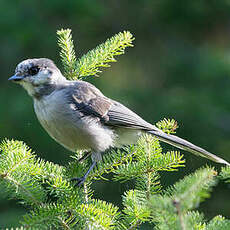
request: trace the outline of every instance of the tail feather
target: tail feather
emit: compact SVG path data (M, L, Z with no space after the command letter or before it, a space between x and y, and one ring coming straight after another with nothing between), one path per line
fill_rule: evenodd
M155 136L160 140L164 142L174 146L181 149L185 150L194 154L197 155L204 157L218 163L226 164L226 165L230 166L230 163L229 163L223 159L209 152L204 149L193 144L179 137L173 135L167 134L161 131L156 130L152 130L147 132Z

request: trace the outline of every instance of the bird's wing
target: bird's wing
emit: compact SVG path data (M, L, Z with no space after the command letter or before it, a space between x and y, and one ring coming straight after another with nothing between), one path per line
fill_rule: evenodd
M107 98L95 87L89 83L85 82L81 82L79 81L78 83L74 85L70 91L70 95L68 91L69 102L74 104L75 105L75 109L83 116L88 116L100 118L102 120L107 120L108 118L107 114L110 107L111 107L112 101Z
M122 104L115 101L113 101L113 102L107 113L107 115L109 119L104 123L107 125L122 127L129 128L146 130L150 130L155 129L155 127L149 123L142 119L142 118Z
M90 84L86 82L81 82L80 84L78 83L76 87L73 88L71 95L71 101L75 103L76 108L82 115L89 116L93 116L99 118L103 124L110 126L122 127L127 128L138 129L151 130L155 128L154 126L145 121L140 117L122 104L112 100L104 96L97 88Z

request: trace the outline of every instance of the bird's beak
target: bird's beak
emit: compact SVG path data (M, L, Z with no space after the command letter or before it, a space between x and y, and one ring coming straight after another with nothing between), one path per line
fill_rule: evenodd
M7 80L12 81L16 81L14 82L19 81L20 81L26 76L20 75L14 75Z

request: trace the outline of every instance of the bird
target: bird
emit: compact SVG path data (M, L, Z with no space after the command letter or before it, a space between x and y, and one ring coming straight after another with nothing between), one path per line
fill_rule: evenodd
M147 133L166 143L199 156L207 158L215 162L224 164L230 166L227 161L211 153L206 150L191 143L175 135L165 133L154 125L146 121L134 112L122 104L105 96L101 91L92 84L88 82L80 80L69 80L64 77L53 61L47 58L34 58L21 61L16 67L14 75L7 80L14 82L22 86L33 99L34 110L39 121L43 127L54 140L72 152L79 150L85 150L89 151L92 160L92 164L84 176L80 178L76 178L78 186L83 184L90 172L98 162L102 160L102 153L113 147L121 147L125 145L134 144L143 133Z

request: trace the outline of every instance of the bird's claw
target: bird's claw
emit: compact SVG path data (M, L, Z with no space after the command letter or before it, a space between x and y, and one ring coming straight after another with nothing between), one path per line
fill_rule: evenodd
M82 176L84 177L76 177L71 179L71 183L72 182L76 183L74 185L75 187L79 187L84 184L84 183L86 179L86 177Z
M79 177L72 178L71 181L75 182L75 186L74 184L75 187L79 187L84 184L85 181L87 177L92 170L95 166L96 165L96 161L94 161L88 170L85 174L84 176L79 178Z

